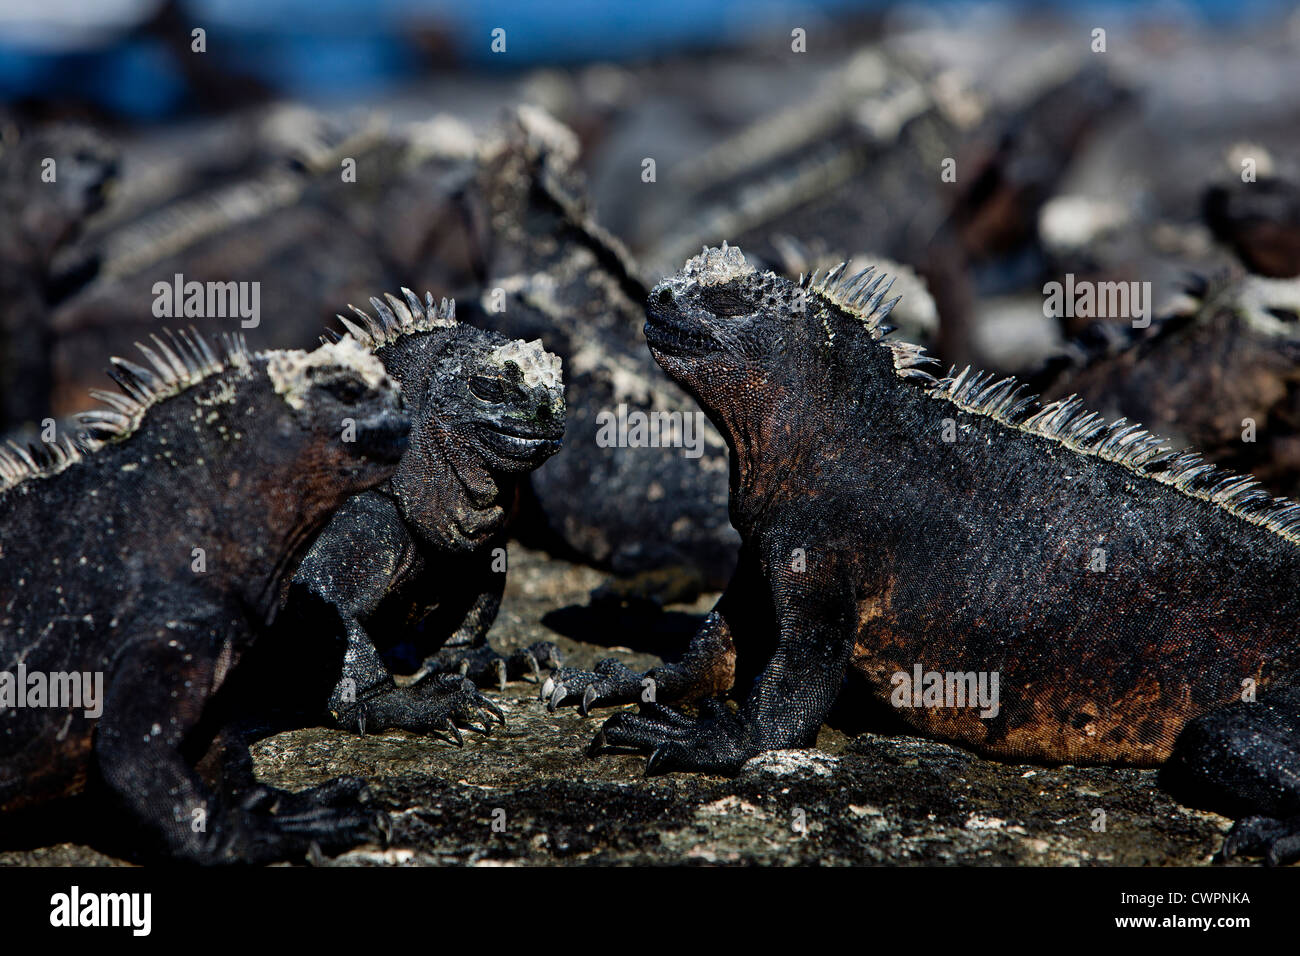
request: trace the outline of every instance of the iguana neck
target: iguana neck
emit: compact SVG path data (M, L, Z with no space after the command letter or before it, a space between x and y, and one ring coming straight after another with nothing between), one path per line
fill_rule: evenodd
M846 462L857 459L864 451L863 426L890 417L890 402L895 396L877 394L897 384L892 381L881 385L855 380L852 386L844 389L841 369L825 369L824 373L794 381L764 383L760 388L747 390L728 403L734 414L711 416L728 443L731 463L731 500L732 522L742 534L753 528L775 504L801 498L810 486L832 483L830 474L843 471ZM795 426L802 422L818 422L818 428L810 431Z
M444 551L465 551L475 549L498 534L504 526L515 492L516 481L512 476L496 474L484 464L476 449L467 446L454 434L439 431L434 438L437 448L436 458L446 463L445 469L426 460L420 462L419 475L396 475L392 481L405 517L425 537Z

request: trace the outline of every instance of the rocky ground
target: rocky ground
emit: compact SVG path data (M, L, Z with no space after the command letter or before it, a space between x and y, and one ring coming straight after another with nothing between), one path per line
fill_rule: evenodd
M283 733L260 742L254 750L258 774L268 784L297 790L343 773L370 780L375 802L393 817L391 846L360 848L328 862L338 865L509 864L922 864L1174 865L1207 864L1230 824L1226 818L1183 807L1157 788L1154 771L1009 765L984 760L957 748L912 737L823 728L817 751L781 751L753 760L735 780L688 775L645 778L637 756L584 756L599 718L583 719L572 707L550 715L536 697L535 684L509 686L501 703L508 722L488 735L466 732L464 745L397 732L360 737L322 727ZM493 636L499 646L513 648L540 639L553 639L577 667L613 653L634 667L657 661L643 650L646 614L600 614L588 606L590 592L603 582L600 573L515 548L506 603ZM84 845L61 844L0 853L0 865L115 864L121 862ZM655 624L682 642L713 596L670 609ZM569 636L604 631L601 645Z

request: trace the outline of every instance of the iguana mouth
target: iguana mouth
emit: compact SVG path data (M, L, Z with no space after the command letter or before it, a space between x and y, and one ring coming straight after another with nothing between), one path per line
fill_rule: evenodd
M561 445L560 435L555 434L552 428L545 435L513 425L481 423L477 425L485 444L495 453L506 458L530 461L542 457L548 457L558 451Z
M714 347L713 339L693 328L686 327L671 319L655 315L647 310L647 321L644 327L644 332L648 345L657 352L674 355L691 356L712 351Z

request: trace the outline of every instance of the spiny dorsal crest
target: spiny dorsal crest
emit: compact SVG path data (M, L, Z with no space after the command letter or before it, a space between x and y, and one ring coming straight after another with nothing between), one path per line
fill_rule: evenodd
M756 270L746 260L739 247L730 247L725 240L720 248L704 247L702 253L688 260L683 269L683 276L703 286L722 285L734 279L754 274Z
M490 357L494 364L501 366L508 362L512 362L518 366L523 375L523 382L526 387L531 388L543 387L549 389L559 388L561 383L561 361L559 357L546 351L541 340L537 339L530 342L519 340L513 340L497 348Z
M939 378L926 369L938 362L921 346L905 342L879 341L893 329L881 322L899 299L882 302L888 287L871 268L844 279L846 264L841 264L820 280L814 275L799 280L799 286L861 320L881 347L889 349L896 376L921 388L928 397L950 402L963 411L994 420L1003 426L1055 441L1079 453L1109 460L1140 476L1168 485L1191 497L1211 503L1248 522L1279 535L1294 544L1300 544L1300 502L1271 496L1252 476L1234 473L1205 462L1196 451L1178 452L1169 448L1165 440L1122 418L1111 423L1098 413L1087 411L1076 394L1043 406L1025 384L1012 377L1001 378L967 368ZM702 271L730 252L726 268L733 271L719 283L751 272L737 250L724 248L710 250L690 261Z
M155 334L150 336L154 349L137 341L136 346L148 362L146 367L116 356L111 359L110 375L120 387L121 393L92 389L90 395L104 403L104 407L77 414L76 420L87 438L94 442L103 443L120 439L133 433L148 408L212 375L231 367L248 368L251 357L242 335L222 335L222 355L218 355L198 332L192 329L188 332L165 330L166 341Z
M894 279L870 266L852 275L848 274L848 262L842 262L819 279L816 271L806 277L800 276L799 286L831 304L841 311L859 320L873 339L879 339L893 331L893 327L886 325L884 320L902 298L898 295L887 301L883 299L892 286ZM828 328L828 340L833 342L834 332Z
M369 300L376 312L375 318L349 303L349 308L360 321L360 325L341 315L336 316L355 340L372 351L389 344L406 335L443 328L451 328L457 325L454 300L443 299L436 304L431 292L426 292L424 304L410 289L402 287L405 303L390 293L385 293L386 302L374 296ZM322 341L338 341L338 333L328 331Z
M75 415L73 434L64 433L54 442L25 448L10 440L0 446L0 493L28 479L56 474L107 444L131 436L150 407L221 371L231 368L249 369L252 359L242 335L223 335L219 355L196 330L186 331L165 330L163 336L151 335L152 346L136 343L147 364L142 365L120 357L112 357L109 374L117 383L121 392L92 389L90 395L103 403L102 407Z
M1079 453L1111 461L1140 476L1168 485L1191 497L1219 506L1236 516L1275 533L1295 544L1300 544L1300 502L1271 496L1253 476L1236 474L1205 462L1196 451L1178 452L1168 447L1166 440L1123 418L1110 423L1099 413L1088 411L1077 394L1043 405L1028 390L1027 386L1012 377L997 379L994 375L966 368L939 379L908 366L899 370L896 351L896 373L919 383L930 397L948 401L962 410L991 419L1007 427L1055 441ZM919 346L907 346L907 355L920 361L934 362Z

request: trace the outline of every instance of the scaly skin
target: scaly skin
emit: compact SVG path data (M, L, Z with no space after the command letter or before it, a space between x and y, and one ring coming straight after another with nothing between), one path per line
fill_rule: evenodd
M459 729L486 715L504 720L496 707L475 686L504 686L506 679L540 675L541 665L558 666L558 651L542 641L506 660L487 644L487 634L498 611L506 574L507 525L521 481L559 449L565 426L565 406L559 359L543 350L540 341L517 341L454 320L454 303L421 301L406 291L406 301L371 299L376 316L360 313L348 336L371 350L402 388L415 422L409 447L392 479L347 501L312 545L294 579L283 621L291 630L321 631L348 644L344 666L327 706L338 725L360 733L377 730L443 731L460 741ZM426 659L410 684L398 685L382 653L408 642Z
M1208 799L1226 790L1267 822L1246 822L1224 850L1260 849L1277 862L1295 859L1300 807L1300 741L1288 730L1299 718L1293 689L1300 663L1295 621L1300 610L1300 507L1196 466L1195 458L1162 451L1159 440L1087 417L1075 403L1040 408L1010 380L999 383L967 373L936 380L918 347L882 341L885 286L869 274L797 285L750 267L736 249L708 250L649 294L646 333L655 357L698 401L726 437L732 454L730 513L743 541L740 568L701 634L700 647L734 647L742 701L736 713L713 701L692 719L656 703L609 719L595 744L648 751L648 769L733 773L750 757L769 749L810 746L850 672L917 731L1002 759L1159 766L1175 754L1186 789ZM998 707L965 706L961 700L912 702L897 689L917 664L925 671L998 675ZM1258 694L1258 704L1241 704L1244 686ZM1225 751L1237 764L1223 773Z
M295 797L242 782L243 800L210 790L186 755L195 748L216 692L263 635L285 580L312 535L342 501L391 475L405 446L409 423L396 387L376 359L348 342L313 351L249 353L236 343L221 360L200 340L181 336L146 354L153 368L117 363L123 394L108 398L111 407L81 416L82 433L51 450L44 470L23 462L11 447L0 461L0 669L14 674L20 661L30 671L102 674L102 714L95 720L82 706L14 707L0 711L0 809L8 811L83 791L108 798L122 810L139 849L194 863L264 862L301 857L313 843L337 850L374 837L379 818L345 797L356 788L341 784ZM354 441L341 440L348 420L355 423Z

